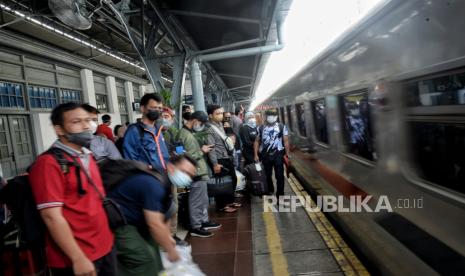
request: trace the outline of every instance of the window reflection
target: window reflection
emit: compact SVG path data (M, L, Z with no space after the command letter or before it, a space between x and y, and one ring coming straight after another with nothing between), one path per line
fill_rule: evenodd
M342 111L343 121L348 149L349 152L357 155L372 161L376 159L376 153L374 147L374 137L371 125L371 121L370 110L368 102L368 92L361 92L363 93L358 93L342 96Z
M456 123L456 124L449 123L423 122L411 122L412 149L414 158L419 170L420 176L427 180L440 185L465 194L465 124Z
M302 136L307 136L305 122L305 115L304 104L302 103L300 104L296 104L296 114L299 130L299 131Z
M287 125L289 128L289 129L293 131L294 130L293 128L293 124L291 111L291 107L290 105L286 107L287 117Z
M315 127L315 135L317 140L324 143L328 144L329 143L326 117L326 103L324 99L313 102L312 103L312 109Z
M465 104L465 73L458 74L453 74L420 81L415 81L407 84L408 104L410 106L427 106L450 105L460 105Z

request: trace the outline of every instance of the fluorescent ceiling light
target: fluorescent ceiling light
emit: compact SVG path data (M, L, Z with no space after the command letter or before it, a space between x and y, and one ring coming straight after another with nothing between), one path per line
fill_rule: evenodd
M258 105L270 97L273 93L334 41L345 31L356 24L365 16L377 5L388 0L328 0L320 1L298 0L293 0L290 9L283 26L283 33L285 46L283 50L271 53L256 91L255 96L250 108L253 109Z
M136 64L136 63L120 56L111 53L111 50L106 50L99 48L95 45L89 42L80 39L71 35L72 34L65 33L57 29L52 26L30 17L19 11L14 10L4 4L0 4L0 7L5 10L13 13L19 16L24 17L30 22L37 25L42 26L56 33L83 45L90 47L97 50L118 60L128 64L141 70L145 72L145 68Z

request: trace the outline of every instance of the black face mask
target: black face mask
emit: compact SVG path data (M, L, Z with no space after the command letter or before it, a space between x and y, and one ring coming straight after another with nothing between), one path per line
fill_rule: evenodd
M75 133L70 133L66 134L66 137L68 141L72 143L89 149L90 148L91 140L93 139L93 135L92 131L83 131L85 132Z
M151 121L155 121L159 118L160 114L160 111L156 110L148 110L148 112L146 114L147 119L149 119Z

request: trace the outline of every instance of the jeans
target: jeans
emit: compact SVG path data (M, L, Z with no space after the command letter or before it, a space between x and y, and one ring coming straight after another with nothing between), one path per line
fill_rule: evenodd
M268 186L270 193L274 193L274 187L272 177L273 170L274 170L276 181L276 196L284 195L284 153L277 153L273 156L269 156L266 152L262 156L262 162L265 170Z

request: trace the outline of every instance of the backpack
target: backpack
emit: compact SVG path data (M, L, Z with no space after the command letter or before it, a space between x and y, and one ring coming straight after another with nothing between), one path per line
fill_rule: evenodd
M98 164L105 191L108 193L115 188L123 181L129 177L139 174L147 174L157 179L163 187L166 195L162 202L165 212L165 217L170 218L176 211L176 206L174 206L172 196L172 185L166 175L155 170L150 170L145 163L133 160L119 159L105 159L97 163Z
M6 204L12 215L12 219L15 223L19 231L19 242L22 247L26 248L41 247L45 245L45 229L46 229L36 205L32 190L29 181L27 173L19 175L8 181L8 184L0 190L0 202ZM70 172L69 167L77 165L75 163L66 159L64 150L52 147L41 155L51 154L59 164L63 173L66 174ZM80 193L83 187L79 185Z

